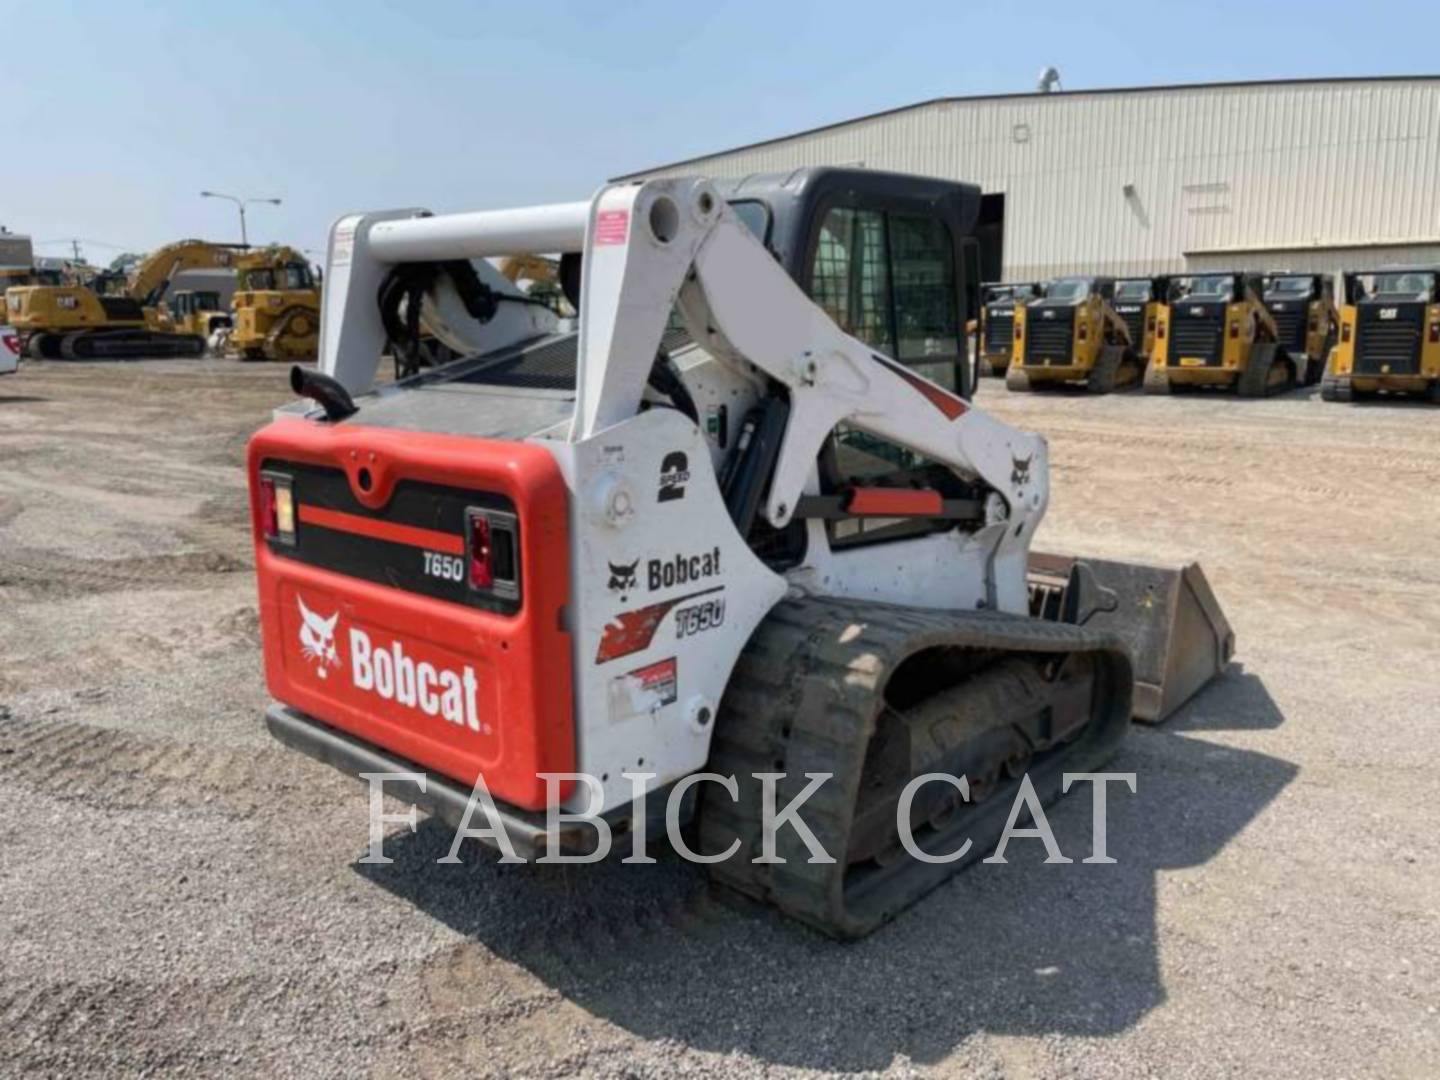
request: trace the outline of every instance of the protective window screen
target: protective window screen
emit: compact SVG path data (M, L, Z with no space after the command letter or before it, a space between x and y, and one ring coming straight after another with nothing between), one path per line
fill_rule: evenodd
M937 218L894 214L889 217L898 338L898 360L910 363L942 358L953 359L958 353L959 333L953 245L946 224Z
M890 288L885 239L885 217L879 212L837 207L829 212L822 223L813 266L811 290L813 298L845 332L890 355L894 355L889 296Z

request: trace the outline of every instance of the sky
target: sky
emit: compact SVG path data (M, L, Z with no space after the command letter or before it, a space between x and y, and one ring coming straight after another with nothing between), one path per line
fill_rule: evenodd
M0 0L5 35L0 72L0 133L9 166L0 171L0 224L35 237L40 255L68 254L72 237L94 263L185 237L238 241L235 206L198 196L203 189L283 201L249 209L250 241L291 243L321 260L330 223L350 211L411 206L442 212L586 199L608 177L935 97L1030 91L1045 65L1059 67L1064 89L1255 79L1436 73L1440 68L1440 2L1432 0L1270 2L1222 0L1153 4L1086 2L807 3L583 2L510 3L362 0L213 3Z

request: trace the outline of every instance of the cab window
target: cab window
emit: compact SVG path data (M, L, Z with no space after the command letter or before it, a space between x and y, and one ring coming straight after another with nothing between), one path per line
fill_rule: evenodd
M812 297L843 330L946 388L955 392L960 344L958 292L953 240L944 222L931 217L838 206L824 216L816 242L810 276ZM841 423L820 452L821 491L833 494L853 485L908 486L918 483L943 489L956 482L953 473L908 448ZM918 519L846 519L826 522L828 541L837 548L889 540L952 527L953 522Z
M940 357L948 361L955 356L959 334L953 245L947 227L937 218L895 214L890 217L890 227L899 360L921 368L923 374L935 379L935 374L925 370L922 362Z
M840 207L830 210L821 225L812 272L812 297L845 332L890 355L895 355L891 316L889 267L886 250L884 215L879 212Z

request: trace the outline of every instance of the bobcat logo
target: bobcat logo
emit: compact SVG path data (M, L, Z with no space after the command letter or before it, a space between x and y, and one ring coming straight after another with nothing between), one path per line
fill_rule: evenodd
M303 621L300 630L301 650L306 659L317 662L317 675L322 679L328 677L328 666L338 667L340 663L334 641L334 636L339 616L338 611L326 620L308 609L303 600L297 596L297 600Z
M610 577L608 586L611 591L624 593L631 589L635 588L637 581L637 572L639 559L627 565L621 564L609 563Z
M1028 484L1030 479L1030 469L1034 454L1032 453L1029 457L1022 459L1012 455L1012 467L1011 483L1017 488L1022 488Z

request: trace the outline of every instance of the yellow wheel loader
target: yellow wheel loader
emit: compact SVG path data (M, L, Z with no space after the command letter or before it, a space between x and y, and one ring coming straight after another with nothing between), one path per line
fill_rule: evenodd
M982 286L976 329L978 373L1003 377L1010 365L1013 350L1015 309L1043 294L1043 286L1037 282L993 283Z
M1117 279L1115 286L1114 308L1117 314L1125 322L1132 346L1146 364L1153 354L1159 310L1165 301L1170 280L1168 276Z
M695 176L612 185L577 203L437 216L409 211L346 215L332 231L324 344L318 369L294 368L295 401L252 438L247 453L270 733L283 744L352 775L391 773L383 788L516 859L643 854L646 835L706 862L717 883L842 938L866 934L995 846L1020 810L1060 797L1070 774L1100 769L1125 736L1132 713L1161 717L1225 665L1234 641L1198 572L1052 559L1031 567L1030 544L1050 496L1045 440L991 418L967 398L965 245L980 213L978 187L877 171L817 168L719 183ZM420 335L416 292L456 332L468 316L470 354L398 382L375 381L382 355L398 334ZM557 250L577 257L578 335L508 281L488 259Z
M1145 373L1145 392L1164 395L1173 391L1210 388L1234 391L1244 397L1261 397L1291 389L1307 375L1279 341L1276 322L1263 303L1263 282L1260 275L1235 271L1172 277L1166 303L1158 311L1154 350Z
M1026 391L1046 386L1083 384L1090 394L1103 394L1139 384L1145 365L1132 343L1129 330L1113 306L1115 281L1106 277L1073 276L1048 282L1043 296L1015 307L1013 357L1006 376L1007 390Z
M1417 267L1346 273L1344 277L1344 304L1338 342L1330 355L1329 365L1321 384L1321 397L1328 401L1349 401L1357 397L1382 393L1423 395L1433 403L1440 404L1440 267Z
M1278 271L1266 275L1261 279L1263 301L1275 323L1278 342L1294 361L1300 383L1311 386L1320 379L1338 332L1339 318L1334 299L1334 285L1331 277L1325 274Z
M236 247L186 239L160 249L145 258L123 282L115 295L107 291L114 278L102 274L90 285L39 285L11 288L5 293L11 322L24 338L27 354L36 359L119 359L145 357L199 357L205 350L204 336L178 331L162 303L178 273L193 270L228 270L232 265Z
M273 246L248 252L236 260L237 288L232 300L233 324L227 345L244 360L314 360L317 351L320 320L320 291L309 263L302 254L289 247Z

